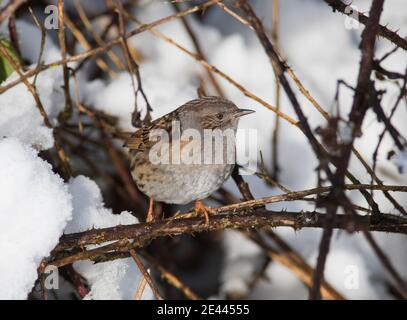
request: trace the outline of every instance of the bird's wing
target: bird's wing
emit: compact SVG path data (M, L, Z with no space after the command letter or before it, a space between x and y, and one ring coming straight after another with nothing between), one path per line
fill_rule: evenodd
M130 149L134 150L138 150L142 151L151 149L152 146L157 142L156 140L152 141L149 138L151 130L160 130L158 129L165 130L170 135L172 128L172 120L177 120L178 118L177 114L177 110L174 111L160 118L159 118L154 121L149 125L144 126L139 129L133 134L125 140L124 146Z

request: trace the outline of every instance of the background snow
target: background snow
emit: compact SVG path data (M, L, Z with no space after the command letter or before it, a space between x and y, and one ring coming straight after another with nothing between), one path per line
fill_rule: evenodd
M0 264L0 299L25 299L32 288L37 277L37 268L43 257L47 256L57 243L67 222L71 217L72 212L71 197L66 186L58 175L54 174L50 165L39 157L33 149L24 145L16 138L0 139L0 191L1 195L0 208L0 249L2 253L2 260Z

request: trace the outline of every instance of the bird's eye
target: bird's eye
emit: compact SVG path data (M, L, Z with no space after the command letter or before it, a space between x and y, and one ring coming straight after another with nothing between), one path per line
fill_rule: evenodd
M217 118L218 120L222 120L223 118L223 114L219 113L218 115L217 113Z

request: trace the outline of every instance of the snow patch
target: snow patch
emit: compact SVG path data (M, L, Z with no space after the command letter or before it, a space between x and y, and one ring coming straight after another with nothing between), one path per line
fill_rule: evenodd
M50 253L57 243L67 222L71 217L72 212L71 197L66 186L58 175L53 172L50 164L39 158L35 150L14 138L0 139L0 224L1 228L0 235L0 251L2 255L2 261L0 265L0 299L25 299L32 288L37 277L37 269L42 259Z

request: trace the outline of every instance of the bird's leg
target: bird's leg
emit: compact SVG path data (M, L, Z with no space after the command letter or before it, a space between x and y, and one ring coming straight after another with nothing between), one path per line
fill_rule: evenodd
M152 197L150 197L149 202L149 207L146 219L146 222L150 222L153 221L154 214L153 209L153 207L154 201Z
M209 213L211 212L211 208L205 206L201 200L196 200L195 203L195 207L194 209L196 213L199 213L204 214L205 219L205 223L208 224L209 222Z

